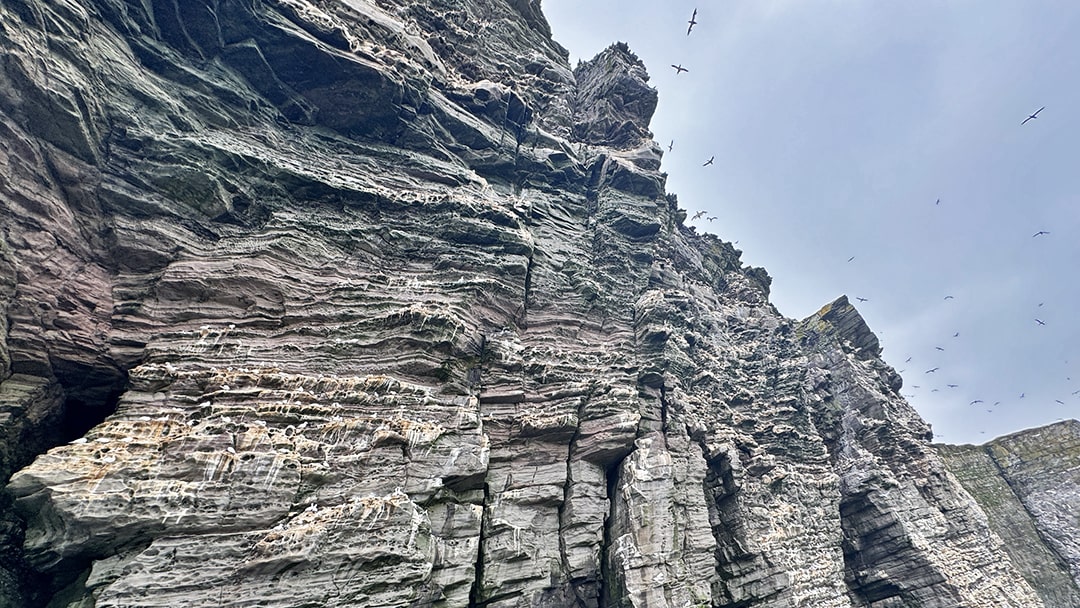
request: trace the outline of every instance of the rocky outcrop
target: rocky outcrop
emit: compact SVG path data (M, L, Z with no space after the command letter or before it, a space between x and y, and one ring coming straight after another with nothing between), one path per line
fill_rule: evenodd
M1066 421L1042 428L1024 431L994 440L982 446L938 446L949 468L984 510L994 533L1001 537L1010 558L1048 606L1080 606L1080 520L1076 517L1080 500L1080 422Z
M659 170L660 151L647 132L656 97L639 60L619 44L571 72L534 1L232 1L13 0L0 6L0 228L0 305L7 311L0 353L7 510L0 590L11 605L92 606L607 606L1032 607L1044 605L971 499L929 445L930 431L899 395L900 377L880 360L875 337L844 297L802 323L783 318L768 302L769 276L742 264L732 245L688 227Z

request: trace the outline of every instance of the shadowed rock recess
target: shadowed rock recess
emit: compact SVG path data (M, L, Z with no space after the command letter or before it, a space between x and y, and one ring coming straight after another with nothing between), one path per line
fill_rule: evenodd
M877 340L844 297L802 322L782 317L768 301L769 276L743 264L732 245L688 227L659 170L662 153L647 128L657 100L642 63L621 43L571 71L535 0L3 0L0 13L0 473L9 482L0 505L0 605L61 608L274 606L833 607L1075 607L1080 564L1076 484L1055 491L1055 445L1076 463L1076 426L1034 446L1022 438L950 452L967 492L930 444L930 429L898 394L902 379L880 359Z

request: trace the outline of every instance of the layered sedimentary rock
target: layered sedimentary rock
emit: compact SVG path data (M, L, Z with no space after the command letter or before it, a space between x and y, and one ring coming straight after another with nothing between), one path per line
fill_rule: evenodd
M972 500L929 445L930 430L899 395L900 377L880 359L877 340L844 297L801 323L783 317L768 303L769 276L742 264L732 245L688 227L659 170L662 153L647 130L657 100L642 63L622 44L571 71L534 1L121 1L13 0L0 5L0 206L0 304L5 310L0 356L8 510L0 590L11 604L65 606L820 606L1053 606L1043 603Z
M949 468L985 511L993 531L1003 539L1010 557L1048 606L1080 606L1080 516L1080 422L1066 421L1045 427L1021 432L997 439L982 446L938 446Z

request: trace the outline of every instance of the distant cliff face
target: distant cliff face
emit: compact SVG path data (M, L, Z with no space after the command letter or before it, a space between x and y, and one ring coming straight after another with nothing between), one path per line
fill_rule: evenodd
M1044 600L1046 606L1080 606L1080 504L1080 422L1067 421L999 438L983 446L938 446L947 465L985 512L992 530L1001 537L1012 561Z
M898 394L901 380L880 358L876 339L844 297L801 323L781 317L768 302L769 276L742 265L732 245L688 228L659 171L661 152L647 128L657 100L641 62L622 44L571 71L534 0L126 1L9 0L0 5L0 412L0 473L11 479L0 507L0 603L29 606L416 606L1039 607L1042 578L1018 560L928 442L932 433ZM1068 530L1066 523L1040 531L1045 550L1063 560L1069 540L1050 541L1045 530ZM1075 561L1052 580L1077 580Z

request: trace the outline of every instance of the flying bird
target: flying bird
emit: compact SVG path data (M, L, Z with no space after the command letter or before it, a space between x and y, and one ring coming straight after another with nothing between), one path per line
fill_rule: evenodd
M954 296L950 295L948 295L944 297L944 300L947 300L954 299Z
M943 347L937 346L934 348L939 351L944 351L945 349Z
M969 405L974 405L980 403L984 403L984 401L982 400L977 399L970 402Z
M937 198L935 204L936 205L940 205L941 199L939 198Z
M675 65L677 64L671 64L671 67L675 69L676 71L676 75L677 75L683 72L688 72L689 70L688 69L681 66L681 64Z
M714 162L715 156L711 156L702 166L708 166L713 164Z
M1033 238L1042 235L1049 235L1050 233L1051 232L1041 230L1032 235Z
M954 384L947 384L947 387L950 388L956 388L960 385Z
M1032 114L1022 121L1021 125L1025 124L1029 121L1033 119L1036 119L1038 114L1044 109L1045 109L1045 105Z
M908 357L905 361L905 363L907 363L911 361L912 359L912 357Z
M703 216L705 215L706 211L704 210L700 210L694 214L691 219L693 222L693 220L697 220Z
M673 148L673 144L674 142L675 141L671 140L668 147L668 151L671 152Z
M955 332L953 336L954 338L959 336L959 332Z
M1044 326L1047 324L1043 321L1037 318L1035 318L1035 320L1039 325Z
M867 298L857 297L855 298L860 302L867 302L868 300Z
M934 373L940 369L939 367L935 367L933 368L928 370L924 373L930 374L928 373Z
M718 218L715 216L710 216L706 218L706 219L711 222L715 221Z
M855 256L850 256L852 257L848 258L847 262L850 262L854 260L855 258Z
M691 20L689 20L689 26L687 30L687 35L689 36L695 24L697 24L696 19L697 9L695 8L692 15Z
M1060 400L1055 399L1055 402L1060 404L1063 405L1064 405L1064 402Z

